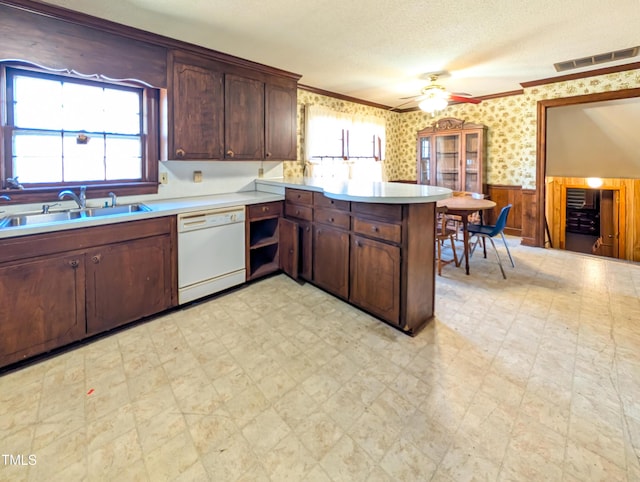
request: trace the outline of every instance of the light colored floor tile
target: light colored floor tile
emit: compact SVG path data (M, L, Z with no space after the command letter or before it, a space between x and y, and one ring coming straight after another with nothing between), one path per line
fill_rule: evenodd
M283 275L270 277L98 339L84 345L0 375L0 437L6 454L36 455L37 465L20 467L0 461L0 479L40 481L96 480L257 481L470 481L635 481L640 479L640 388L640 265L572 253L519 246L517 238L508 238L516 263L503 280L493 258L472 257L470 276L450 265L436 281L436 317L414 339L310 285L296 283Z

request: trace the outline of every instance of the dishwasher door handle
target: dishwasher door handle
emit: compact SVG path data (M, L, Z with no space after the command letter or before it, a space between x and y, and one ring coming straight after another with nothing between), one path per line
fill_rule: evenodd
M200 216L198 217L190 218L181 220L179 227L179 232L183 232L192 230L197 229L202 227L206 227L207 223L207 218L204 216Z

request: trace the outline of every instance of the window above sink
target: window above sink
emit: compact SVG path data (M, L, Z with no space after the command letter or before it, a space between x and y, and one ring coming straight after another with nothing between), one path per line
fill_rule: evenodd
M2 114L2 125L6 126L3 149L0 150L0 178L2 182L0 193L9 193L14 204L45 201L61 189L86 185L89 197L101 197L111 190L120 195L157 194L158 124L159 91L132 81L109 82L97 75L90 78L76 75L55 73L22 65L7 65L0 63L0 76L6 84L6 109Z

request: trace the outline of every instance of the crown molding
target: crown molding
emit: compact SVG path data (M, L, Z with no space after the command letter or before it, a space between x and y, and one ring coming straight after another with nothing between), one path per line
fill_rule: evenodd
M615 73L638 69L640 69L640 62L635 62L633 63L610 67L596 69L578 73L563 75L555 77L520 83L523 88L527 88L561 82L577 80L590 77Z
M298 84L298 88L310 92L334 98L368 106L386 110L392 110L393 108L389 106L372 102L357 98L325 90L308 85Z

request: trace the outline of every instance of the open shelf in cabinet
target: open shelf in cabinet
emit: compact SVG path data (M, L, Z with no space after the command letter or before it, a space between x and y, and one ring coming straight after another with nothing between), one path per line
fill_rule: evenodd
M247 279L252 279L260 277L273 272L279 269L279 248L276 240L275 244L262 245L250 250L249 261L249 269L247 273Z
M250 222L249 229L249 248L252 249L279 242L278 241L278 222L279 218L275 217L276 218L270 218L253 221Z
M252 280L279 270L279 225L282 206L281 202L251 205L247 219L246 232L247 244L246 248L247 280Z

